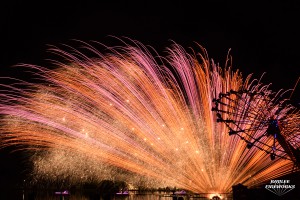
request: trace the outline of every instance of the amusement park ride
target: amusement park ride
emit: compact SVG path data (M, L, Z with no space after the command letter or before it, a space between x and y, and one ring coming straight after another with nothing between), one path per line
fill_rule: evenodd
M255 88L250 90L241 90L237 91L231 90L226 93L220 93L217 99L213 99L214 106L211 110L216 112L217 122L223 123L229 128L229 135L235 135L239 137L247 143L247 148L250 149L256 147L270 155L271 160L275 160L277 157L291 160L294 164L294 169L300 169L300 135L299 112L296 108L289 104L287 104L288 100L281 100L283 95L280 93L275 94L268 90Z

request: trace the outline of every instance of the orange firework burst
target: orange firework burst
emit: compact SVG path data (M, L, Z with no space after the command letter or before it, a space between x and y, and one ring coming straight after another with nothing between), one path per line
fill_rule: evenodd
M214 193L230 192L232 185L240 183L250 186L255 186L269 179L291 172L293 164L290 160L278 159L272 161L266 153L257 149L248 150L244 141L228 135L228 127L223 123L216 123L217 118L211 110L213 106L213 100L218 94L243 88L251 89L261 84L250 82L250 76L243 80L241 74L232 70L228 61L224 69L209 60L204 48L202 54L190 54L177 44L168 49L168 56L155 58L151 54L142 44L121 48L111 48L111 54L102 54L89 45L84 46L92 52L96 53L96 57L90 58L74 50L70 54L56 48L51 49L68 60L64 63L56 62L57 68L53 70L31 65L28 67L38 70L39 77L45 80L45 84L29 84L28 89L21 91L14 87L10 88L10 92L1 93L0 115L2 115L0 132L3 146L21 145L39 152L39 156L34 157L35 173L49 179L68 178L76 183L94 179L98 180L106 178L124 180L134 183L145 181L151 185L174 186L197 192ZM299 113L284 116L289 120L299 120ZM297 138L290 136L294 142L298 142Z

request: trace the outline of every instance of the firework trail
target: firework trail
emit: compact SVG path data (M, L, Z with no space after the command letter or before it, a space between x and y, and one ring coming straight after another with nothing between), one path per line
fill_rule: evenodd
M219 94L232 90L237 91L242 88L264 87L258 82L250 82L250 76L243 80L240 73L232 71L229 60L223 69L209 59L204 49L202 54L189 54L180 46L176 44L169 48L167 57L154 56L141 44L137 42L132 46L110 48L110 53L102 54L86 43L84 49L95 54L89 57L73 49L68 53L57 48L52 48L51 51L60 55L66 60L62 62L55 62L56 69L52 70L37 66L27 65L30 69L34 70L43 83L27 85L26 89L21 90L14 86L5 86L7 91L2 91L0 108L1 120L1 134L2 146L15 145L38 152L33 158L35 175L51 180L64 179L77 183L91 180L112 179L124 180L135 185L145 181L148 185L174 186L197 192L215 193L228 192L234 184L241 183L252 187L270 179L289 173L294 165L290 160L278 159L271 161L265 152L254 149L247 150L245 141L228 135L228 129L224 123L216 123L216 115L211 111L213 99ZM300 120L297 114L292 116L286 115L291 120Z

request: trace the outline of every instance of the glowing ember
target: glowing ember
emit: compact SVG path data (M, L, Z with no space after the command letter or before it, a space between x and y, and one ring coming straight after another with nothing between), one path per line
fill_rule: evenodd
M28 89L20 91L7 85L7 91L1 94L0 114L4 116L1 120L1 137L4 146L21 145L37 152L33 159L36 175L51 180L66 179L74 183L95 180L109 179L120 180L135 184L145 183L150 186L174 186L197 192L214 193L224 193L230 191L233 185L241 183L251 187L264 181L290 172L293 166L292 161L280 159L272 161L266 153L254 148L249 151L244 141L228 135L228 130L224 123L216 123L216 116L211 110L213 105L212 101L218 94L233 90L255 87L255 83L249 84L249 76L244 82L239 72L233 72L230 67L221 68L209 60L206 54L195 56L187 53L176 43L169 51L168 57L156 59L140 44L141 48L128 46L120 50L113 49L111 54L103 55L87 45L86 47L97 54L97 58L88 58L78 52L67 53L57 49L51 50L69 59L67 63L58 63L57 69L51 70L35 66L28 67L38 70L40 76L47 84L29 84Z

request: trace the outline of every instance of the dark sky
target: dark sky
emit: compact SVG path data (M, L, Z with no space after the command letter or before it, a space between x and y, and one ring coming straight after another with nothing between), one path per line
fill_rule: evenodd
M83 1L79 3L75 1L39 1L11 0L6 3L1 2L0 9L1 54L0 61L0 76L10 76L28 80L30 78L19 69L9 67L19 63L27 63L41 65L48 65L46 60L51 55L46 52L48 45L72 44L71 39L87 41L95 40L108 45L114 42L107 35L120 37L125 36L139 41L146 45L150 45L162 53L165 47L171 44L170 40L174 40L185 48L196 47L195 41L206 48L210 57L221 64L225 62L227 52L231 48L234 69L240 69L244 76L254 72L254 77L259 77L263 72L267 72L264 79L265 83L272 82L275 90L293 88L300 74L300 33L299 29L300 19L300 7L297 1L268 1L271 3L260 3L263 1L246 1L235 2L211 0L206 2L185 0L179 1L139 1L134 3L126 0L118 2L114 1ZM22 169L20 162L15 160L16 155L8 154L5 150L0 150L0 175L7 171L12 174L16 171L7 169ZM299 84L292 100L298 105L300 97L300 86Z
M0 61L2 74L6 75L9 66L19 63L46 64L45 59L49 58L50 54L46 52L48 44L57 45L64 43L72 45L71 39L77 39L85 41L95 40L109 45L111 40L108 35L120 37L124 36L138 40L144 44L153 46L161 53L173 40L186 48L195 46L194 41L204 46L208 51L209 56L217 62L223 63L230 47L235 69L240 69L245 76L253 72L258 78L263 72L267 72L265 80L267 83L272 82L275 88L292 88L300 74L299 71L300 61L298 57L300 42L299 34L300 6L293 1L274 1L264 4L253 1L239 3L233 2L211 0L206 3L202 1L198 5L189 0L175 1L141 1L133 3L129 1L119 1L123 3L112 1L84 1L80 3L73 1L23 1L12 0L1 8L1 57ZM18 76L22 77L22 72L19 72Z

